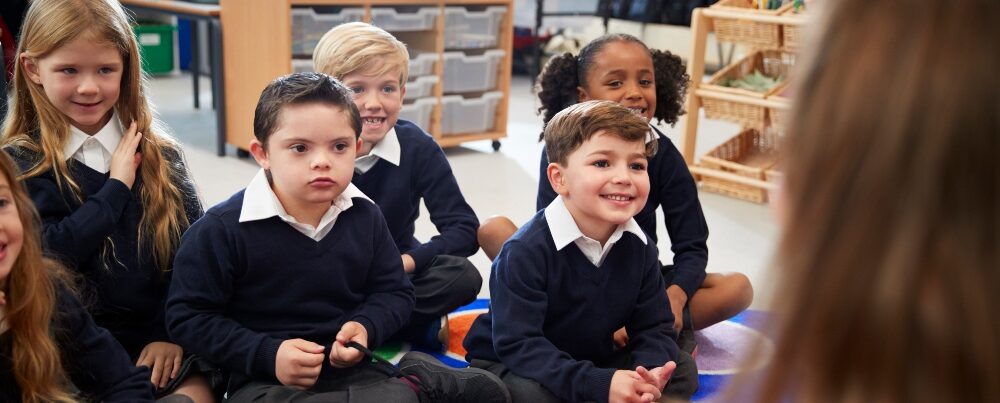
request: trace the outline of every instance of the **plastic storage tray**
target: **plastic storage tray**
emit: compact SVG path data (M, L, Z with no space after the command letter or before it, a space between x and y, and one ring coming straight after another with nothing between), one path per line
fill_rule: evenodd
M491 6L482 11L471 11L462 7L445 7L445 32L444 39L446 48L458 49L475 48L488 48L496 45L499 37L498 31L503 17L507 10L505 6Z
M457 95L446 96L442 97L442 103L441 134L446 135L453 134L485 132L491 130L494 126L497 107L503 96L499 90L483 94L480 98L467 99Z
M505 50L493 49L487 51L482 55L472 56L459 52L447 52L443 53L444 65L444 92L462 92L483 91L496 89L497 71L500 62L505 56Z
M291 12L292 22L292 54L311 55L321 37L332 28L345 22L362 21L364 16L364 8L344 8L334 13L317 13L313 8L293 8Z
M426 131L430 130L429 125L431 113L436 103L436 99L432 97L416 99L413 103L403 104L399 113L399 118L409 121L415 124Z
M409 62L409 76L412 77L428 75L433 74L434 70L434 66L438 59L438 54L434 53L418 53Z
M438 15L438 9L435 7L424 7L416 9L416 12L400 12L393 8L371 8L372 24L381 28L387 31L399 32L406 31L421 31L433 29Z
M315 70L311 59L294 59L291 61L292 65L292 73L307 72L312 72Z
M407 82L406 87L406 92L403 99L407 100L421 98L433 95L433 90L434 86L438 81L438 76L421 76Z

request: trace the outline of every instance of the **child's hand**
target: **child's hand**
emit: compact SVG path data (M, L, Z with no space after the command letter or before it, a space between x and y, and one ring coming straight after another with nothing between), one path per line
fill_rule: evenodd
M643 379L639 374L634 371L619 370L614 373L611 383L609 394L609 403L626 403L641 402L645 403L652 402L660 398L662 391Z
M636 373L647 382L655 386L662 391L668 382L673 373L676 368L676 364L673 360L662 366L648 370L641 366L637 367Z
M134 183L136 172L141 160L141 153L137 151L142 137L142 133L137 133L137 124L133 121L124 134L121 140L111 156L110 177L119 180L131 189Z
M614 343L618 348L622 348L626 346L628 342L628 335L624 327L619 329L614 333L613 338Z
M324 358L324 346L302 339L290 339L282 342L276 355L275 372L277 379L284 385L304 389L308 388L315 384L321 371Z
M366 347L368 346L368 339L367 330L359 322L349 321L343 325L334 342L329 356L329 360L332 366L339 368L345 368L350 367L360 362L364 355L360 350L344 346L347 342L352 341L356 342Z
M406 254L402 254L401 257L403 263L404 271L407 273L413 273L415 269L415 261L410 255Z
M178 345L166 342L152 342L145 346L136 362L136 366L145 366L152 369L151 383L158 388L162 388L166 386L170 380L176 377L181 367L183 356L183 349Z
M687 304L688 297L684 291L677 285L672 285L667 288L666 292L669 300L674 318L673 326L676 333L679 334L683 326L683 307Z

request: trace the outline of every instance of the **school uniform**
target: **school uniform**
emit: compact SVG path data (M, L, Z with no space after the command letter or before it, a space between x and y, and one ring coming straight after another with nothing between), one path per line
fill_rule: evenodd
M170 272L161 270L154 257L151 236L143 233L140 250L139 227L144 211L141 198L143 182L138 172L131 190L123 182L109 177L111 155L121 139L123 131L116 113L96 135L90 136L71 126L69 138L64 149L68 173L80 188L79 198L63 178L57 179L51 170L23 181L42 220L42 239L45 252L79 274L81 296L98 325L107 328L135 361L147 343L157 341L170 342L163 324L163 306L170 279ZM186 219L192 223L202 215L202 208L193 184L188 176L181 154L164 148L164 163L178 166L180 174L171 180L180 190ZM23 148L6 147L7 151L24 173L40 161L42 155Z
M429 135L411 122L399 119L382 140L374 146L370 153L357 159L352 182L378 205L384 216L393 240L400 251L411 256L416 264L411 277L416 292L416 304L406 333L425 327L457 308L471 302L476 298L483 282L478 270L466 259L478 250L477 232L479 223L475 213L465 200L443 151ZM422 243L414 236L415 222L419 216L422 199L439 234Z
M650 236L654 245L658 243L656 210L661 207L664 217L664 224L670 239L673 262L660 268L667 286L678 285L690 299L701 285L706 276L708 226L698 196L696 184L681 154L667 137L654 126L650 126L650 136L647 141L657 141L657 153L649 159L647 168L651 189L645 206L634 218L643 231ZM549 162L546 152L543 147L540 162L540 173L535 209L541 210L550 204L557 195L547 178L546 171ZM685 306L685 329L691 328L688 310Z
M475 320L464 342L470 365L494 372L505 381L514 401L607 401L612 375L616 369L634 369L638 364L652 369L673 360L678 362L678 369L665 391L669 395L688 399L696 388L697 375L689 356L682 357L674 341L673 318L670 310L662 308L668 303L659 269L656 247L633 219L618 227L603 247L581 233L560 196L538 213L509 239L495 260L490 278L491 301L489 311ZM628 349L615 351L612 334L624 326L630 335Z
M228 391L232 401L252 400L252 394L288 394L296 392L279 384L275 374L276 355L281 342L299 337L325 346L327 355L343 324L352 320L365 326L371 348L380 345L406 322L413 307L413 287L402 269L399 254L378 208L353 186L349 186L331 205L317 227L298 222L282 208L262 169L246 188L213 208L186 232L176 257L167 310L167 324L171 335L185 347L223 367L231 376ZM321 393L324 401L350 401L347 389L365 386L368 391L413 397L412 391L397 380L372 369L365 362L347 369L335 369L325 359L318 384L308 393Z
M77 392L80 399L91 401L118 402L153 402L153 386L149 381L150 377L149 368L135 366L121 346L105 329L97 326L77 299L63 287L57 287L55 312L53 316L51 329L60 352L63 368L70 382L71 392ZM21 402L22 391L13 375L12 346L12 334L5 321L0 326L0 402Z

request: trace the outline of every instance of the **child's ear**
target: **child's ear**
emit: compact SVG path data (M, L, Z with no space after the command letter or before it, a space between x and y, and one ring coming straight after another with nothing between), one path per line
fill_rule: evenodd
M29 79L36 84L41 85L41 78L39 72L39 68L37 62L35 58L29 56L26 52L23 52L19 55L20 61Z
M578 86L577 89L577 102L583 102L587 101L591 99L587 93L587 92L582 86Z
M362 153L361 152L363 145L363 141L359 136L356 140L356 155L360 153Z
M405 82L404 85L401 85L400 90L400 99L404 99L406 91Z
M558 194L565 197L568 191L568 188L565 183L565 178L562 171L562 167L557 163L550 163L546 170L548 180L554 191Z
M270 170L269 164L269 160L265 146L259 141L259 140L255 139L250 142L250 151L254 158L261 167L266 170Z

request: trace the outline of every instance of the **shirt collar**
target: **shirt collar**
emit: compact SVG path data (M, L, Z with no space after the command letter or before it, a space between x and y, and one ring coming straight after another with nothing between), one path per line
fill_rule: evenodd
M93 137L107 151L109 155L112 154L119 144L124 132L119 119L117 112L114 111L110 120L96 133L92 136L87 134L71 124L70 127L70 135L64 146L64 156L68 161L81 148L86 140Z
M368 158L374 156L398 166L400 165L400 161L401 149L398 137L394 127L387 132L384 138L373 147L368 155L360 157L357 159Z
M283 207L271 187L266 175L265 170L261 169L250 182L244 193L244 199L239 219L240 223L251 221L261 220L276 216L286 221L294 220ZM345 189L332 203L331 209L335 208L343 211L353 206L352 198L358 197L372 201L351 182ZM321 223L330 215L330 211L321 219Z
M581 237L586 237L580 230L571 214L566 207L564 202L561 196L557 196L545 209L544 215L548 223L552 238L557 250L560 250ZM630 218L627 222L617 227L615 231L609 239L609 242L614 242L618 240L624 232L633 232L645 245L647 242L645 234L634 219Z

